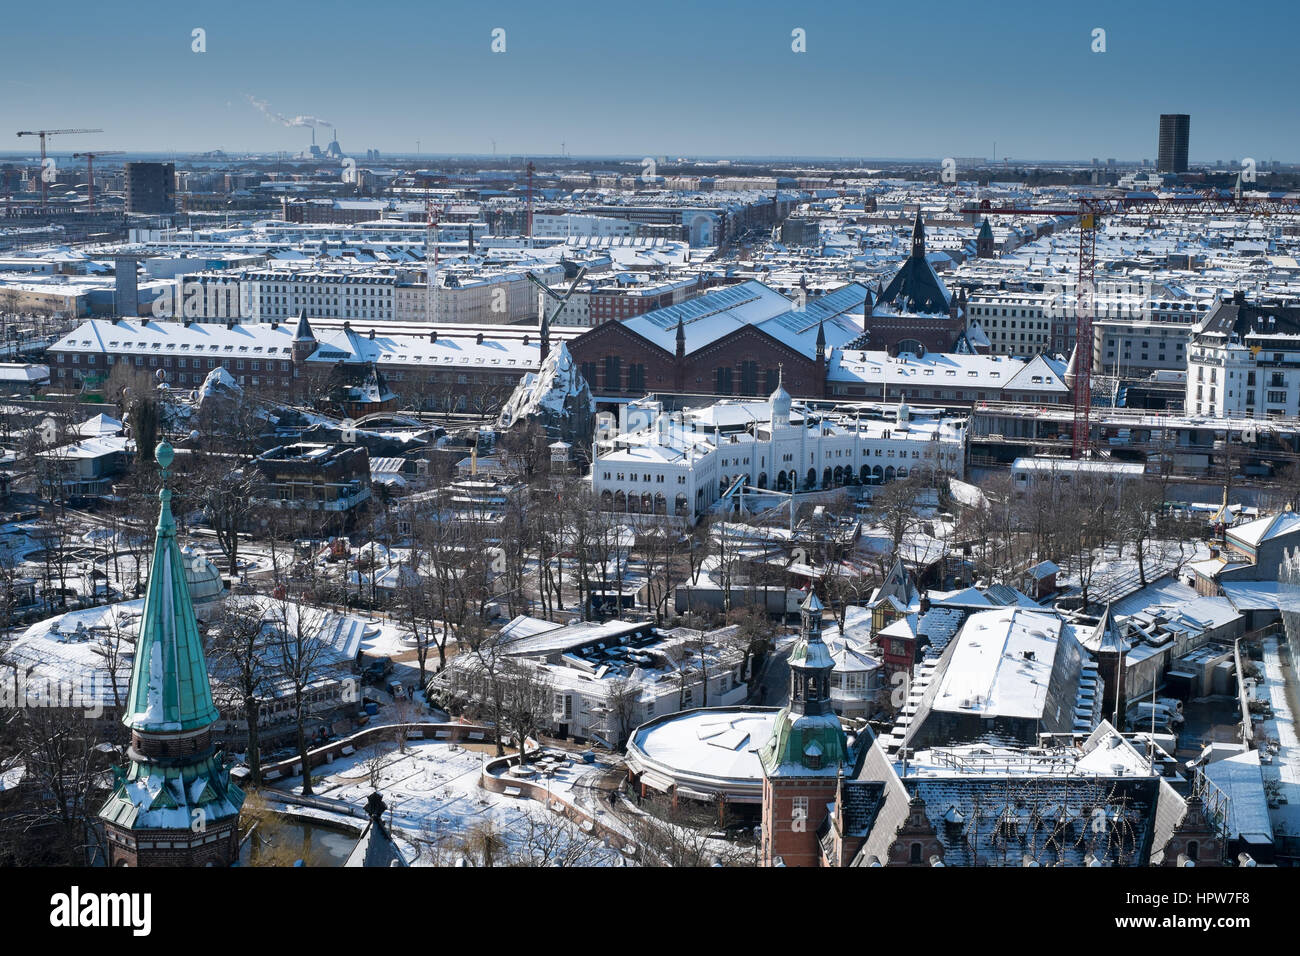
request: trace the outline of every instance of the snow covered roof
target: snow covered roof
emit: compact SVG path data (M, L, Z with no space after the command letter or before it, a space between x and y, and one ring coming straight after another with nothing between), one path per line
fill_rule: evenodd
M827 346L842 345L859 337L863 331L861 321L850 314L861 310L869 293L864 286L852 282L831 293L809 301L801 308L778 292L754 279L740 284L713 290L688 301L653 311L626 321L623 326L670 353L675 353L678 324L682 326L686 353L691 354L746 326L754 326L811 359L815 357L818 337L821 333Z
M74 427L73 431L80 437L89 438L110 435L117 435L121 433L123 425L122 421L101 413Z
M1290 612L1300 612L1300 589L1297 585L1281 581L1243 581L1221 580L1220 587L1225 597L1237 611L1274 610Z
M1204 769L1205 776L1228 797L1227 827L1229 839L1242 839L1250 842L1269 843L1273 842L1273 831L1260 761L1260 751L1252 750L1210 763Z
M1061 633L1061 620L1053 614L1008 608L976 613L968 618L957 639L957 646L944 671L933 705L933 710L993 716L1037 717L1042 713Z
M776 708L699 708L645 723L635 731L628 745L628 761L639 771L651 770L694 790L708 792L724 788L730 792L749 786L760 789L764 772L757 752L769 738L778 712Z
M435 329L436 341L430 341L430 332L416 333L409 326L378 322L373 327L332 327L321 321L314 337L317 347L307 360L312 363L391 364L517 370L519 374L538 368L540 349L536 331L520 333L519 328L501 327L487 333L464 327L449 333ZM141 354L291 360L295 332L288 324L242 323L228 329L224 324L144 321L121 319L115 324L106 320L89 320L51 346L51 351L103 354Z
M1254 548L1262 543L1300 530L1300 513L1288 511L1259 518L1228 529L1226 537Z
M894 356L883 350L866 350L855 348L832 348L828 354L827 381L876 385L885 384L896 390L941 387L1002 390L1020 374L1026 364L1022 360L1006 356L931 352L919 357L907 352ZM1053 391L1052 385L1033 386L1022 383L1016 387L1023 390Z

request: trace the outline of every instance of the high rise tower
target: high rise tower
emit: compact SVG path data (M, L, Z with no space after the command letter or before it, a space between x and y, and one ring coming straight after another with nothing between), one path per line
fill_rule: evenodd
M1161 114L1160 119L1158 149L1158 172L1181 173L1187 172L1190 123L1190 114Z
M236 861L239 845L238 820L245 794L231 781L221 753L212 746L212 726L219 717L212 698L205 657L176 535L167 483L174 452L169 444L161 442L154 451L163 481L153 557L123 719L132 734L125 767L114 768L115 787L99 814L106 831L109 866L226 866Z

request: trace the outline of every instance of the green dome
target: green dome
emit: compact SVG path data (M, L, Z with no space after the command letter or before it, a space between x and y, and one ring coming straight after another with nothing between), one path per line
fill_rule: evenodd
M793 714L788 706L780 712L774 722L772 735L760 751L759 756L765 771L770 776L782 775L791 776L837 773L840 766L849 762L846 738L838 717L834 713L815 715Z

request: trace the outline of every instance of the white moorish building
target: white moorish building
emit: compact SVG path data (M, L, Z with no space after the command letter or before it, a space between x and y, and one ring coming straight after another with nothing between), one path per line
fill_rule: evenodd
M967 418L946 412L914 414L903 398L894 406L862 404L821 411L802 403L796 405L780 383L768 401L723 400L704 407L668 412L660 402L646 401L629 405L623 429L616 434L596 435L590 481L605 510L620 513L673 516L693 523L740 480L751 489L769 489L784 493L828 490L849 485L875 485L906 477L918 470L964 476Z

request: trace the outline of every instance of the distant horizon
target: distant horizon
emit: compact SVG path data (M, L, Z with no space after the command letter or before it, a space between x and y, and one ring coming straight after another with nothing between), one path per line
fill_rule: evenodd
M946 157L897 157L836 155L707 155L670 152L651 156L664 165L775 164L864 163L870 165L940 165ZM378 162L389 160L409 162L483 160L502 163L514 158L551 161L641 163L649 154L618 154L614 153L564 154L538 152L486 153L460 152L436 153L386 152L380 148ZM207 155L217 150L193 150L125 149L126 156L114 156L101 162L110 168L132 160L177 159L222 161ZM238 148L220 150L229 158L328 164L328 157L308 157L286 150ZM1006 163L1008 169L1017 166L1076 166L1092 168L1093 158L1032 158L1012 157L1008 160L966 156L955 159L980 159L984 169ZM1143 160L1152 164L1149 169L1155 171L1155 157L1130 158L1098 157L1103 165L1142 167ZM1228 170L1241 161L1240 156L1213 160L1189 158L1188 167L1214 168L1220 164ZM39 152L31 153L19 150L0 150L0 162L39 161ZM1300 160L1256 159L1264 173L1263 164L1280 163L1285 167L1300 166ZM71 158L78 149L47 149L47 156ZM364 160L368 148L343 151L344 157Z
M1253 158L1257 164L1300 161L1293 41L1300 11L1282 0L1261 0L1244 19L1207 0L1186 0L1176 8L1100 0L1082 9L1015 0L984 7L952 0L879 9L843 2L795 7L772 0L712 0L706 5L664 0L652 7L503 1L492 5L439 5L393 0L381 20L343 19L330 6L233 0L200 10L149 0L125 6L67 0L56 26L45 9L26 3L8 10L0 50L6 69L0 81L0 144L22 157L39 152L36 140L14 140L16 130L81 127L105 132L50 139L55 154L132 146L141 153L192 155L221 149L229 153L295 154L338 133L354 158L373 148L390 157L705 157L910 162L977 156L1027 163L1087 163L1094 157L1157 158L1160 114L1190 114L1190 152L1199 164ZM104 62L119 57L130 67L105 69Z

